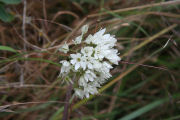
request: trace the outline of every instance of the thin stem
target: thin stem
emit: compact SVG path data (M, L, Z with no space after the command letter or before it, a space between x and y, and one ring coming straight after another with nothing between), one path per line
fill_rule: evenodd
M69 102L70 100L73 87L73 85L70 81L70 85L68 86L68 90L66 94L66 96L64 108L63 116L62 120L68 120L69 114L69 109L70 103ZM74 74L73 82L74 82L76 77Z
M150 68L154 68L162 70L164 70L168 71L168 69L164 67L160 67L154 66L143 64L137 64L140 66L149 67ZM136 64L138 63L126 61L120 61L121 63L130 64Z
M22 28L22 32L24 41L27 41L26 34L26 12L27 6L27 2L28 1L24 0L24 4L23 13L23 19L22 23L23 21ZM26 51L26 43L24 43L24 48Z
M28 1L24 0L24 4L23 13L23 18L22 31L24 41L28 41L27 40L26 35L26 12L27 6L27 2ZM23 68L21 68L20 71L21 75L20 76L20 85L23 86L24 82L24 76L25 72L24 74L25 69ZM26 43L24 42L24 49L26 52L27 48ZM26 61L24 64L26 65Z

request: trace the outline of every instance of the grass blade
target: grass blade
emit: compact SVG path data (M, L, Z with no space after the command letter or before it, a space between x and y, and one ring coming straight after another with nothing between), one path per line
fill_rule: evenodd
M1 46L0 44L0 50L5 51L13 52L17 52L18 51L10 47L6 46Z
M166 98L162 98L164 99L157 100L141 108L125 116L117 120L131 120L138 117L147 112L165 103L166 102L167 102L171 99L168 97ZM180 97L180 94L176 94L178 95L174 95L173 98Z

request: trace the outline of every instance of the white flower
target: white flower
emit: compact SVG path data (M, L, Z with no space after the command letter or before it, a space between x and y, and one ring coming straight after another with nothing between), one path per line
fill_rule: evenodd
M106 29L102 29L97 32L93 35L89 35L83 42L83 36L88 30L88 25L86 25L81 28L82 33L81 34L81 35L75 38L74 43L75 44L85 43L81 49L79 51L81 52L74 54L70 54L70 62L66 61L62 61L61 63L63 64L61 69L61 73L68 76L70 71L70 70L74 72L73 74L77 74L79 78L77 82L73 83L78 85L74 88L75 92L75 95L80 98L83 99L84 97L89 98L90 94L94 95L98 93L98 88L100 88L102 84L104 84L112 76L110 72L110 71L113 67L111 66L114 64L118 65L118 62L122 59L117 55L119 55L118 50L113 47L116 45L117 39L113 36L109 34L105 34Z
M81 98L82 100L84 97L89 98L90 96L90 94L97 94L98 92L97 88L93 86L88 85L88 86L83 89L84 90L79 89L75 89L75 95Z
M115 44L117 41L117 39L113 38L115 37L109 34L104 34L106 30L107 29L101 29L101 30L94 34L95 35L90 35L86 38L85 42L88 44L90 44L90 43L102 46L106 45L107 46L110 48L115 46Z
M95 73L93 71L87 70L84 75L84 77L87 82L90 81L94 81L94 80L96 77Z
M79 98L83 99L84 97L89 98L90 94L97 94L98 92L97 88L92 85L92 87L90 84L88 85L82 89L77 88L73 89L75 90L75 96L79 97Z
M105 34L103 35L101 40L102 40L100 44L101 45L106 45L110 48L114 47L116 42L117 42L117 39L114 38L114 36L112 36L109 34Z
M82 34L83 34L87 33L89 26L90 25L86 25L82 26L81 30Z
M107 57L111 63L118 65L118 62L122 59L120 57L114 54L111 54Z
M84 25L83 27L82 25L81 32L82 32L80 36L76 37L74 41L73 39L74 44L76 45L81 43L83 38L83 36L86 32L87 33L89 26L88 25Z
M84 75L80 77L79 81L79 85L82 86L87 86L88 82L90 82L94 81L94 80L96 77L95 73L93 71L87 70L84 74Z
M59 48L59 51L62 52L67 53L69 51L69 47L68 44L65 43L64 45Z
M87 85L89 86L84 87L84 96L85 94L86 98L89 98L89 94L92 94L93 95L98 93L98 91L96 87L92 86L89 84Z
M105 33L106 29L105 27L104 29L102 29L95 33L94 36L101 36Z
M110 73L110 69L114 68L107 62L103 62L101 67L98 69L96 70L98 71L100 75L99 74L100 78L101 79L107 79L111 77L112 75Z
M78 82L79 86L87 86L88 83L87 82L84 77L85 76L82 76L80 77Z
M95 54L94 55L95 59L100 59L101 61L104 57L104 52L105 52L101 46L97 46L95 49Z
M96 87L97 88L101 87L101 86L98 82L98 80L88 83L92 86Z
M60 73L62 74L63 73L68 73L70 71L71 67L70 63L68 61L64 60L59 62L62 64L61 71Z
M102 43L103 39L103 34L104 34L106 29L103 29L99 31L93 35L89 35L86 39L85 42L88 44L92 43L97 45Z
M82 37L84 36L81 35L77 37L76 37L74 41L73 39L74 44L76 45L81 43L82 41Z
M72 59L70 62L71 62L71 65L72 63L75 67L75 70L78 70L79 68L83 68L84 71L86 68L86 60L84 56L83 56L79 53L75 54L70 54L70 55Z
M94 58L90 56L86 56L86 67L89 69L93 69L93 62L96 60Z
M105 73L99 73L99 78L98 76L97 81L100 85L105 83L107 80L108 79L113 76L109 73L103 74Z
M92 47L85 47L81 49L81 53L85 56L91 56L94 50L94 48Z
M91 34L86 38L85 43L90 44L94 42L92 42L94 38Z
M92 63L93 65L93 69L97 70L98 69L102 67L102 63L98 60L94 60Z
M91 70L95 69L93 70L98 69L102 66L102 63L98 60L93 57L89 56L86 56L86 67Z
M73 89L75 90L75 96L76 96L82 99L84 98L84 94L85 94L83 90L77 88Z
M114 49L111 49L110 55L109 53L107 56L104 56L112 63L118 65L118 63L121 59L118 55L118 51Z

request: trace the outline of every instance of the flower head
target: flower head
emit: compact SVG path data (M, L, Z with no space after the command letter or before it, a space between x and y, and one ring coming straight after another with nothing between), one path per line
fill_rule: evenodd
M80 98L83 99L84 97L88 98L91 94L93 95L98 93L98 88L100 88L102 84L103 84L112 76L110 72L110 71L113 67L111 66L114 64L118 65L118 63L121 59L118 55L118 50L113 47L116 45L117 40L113 36L109 34L105 34L106 29L105 28L100 30L93 35L90 34L88 37L83 40L83 36L88 30L88 26L86 25L81 28L82 33L81 34L81 35L75 38L74 42L75 46L77 44L83 43L83 46L78 52L74 54L70 54L70 58L69 62L67 61L62 61L61 64L62 62L61 74L65 73L70 74L77 74L78 78L76 83L75 81L74 84L77 84L75 88L74 87L75 92L74 94ZM74 73L69 72L70 70L74 71Z

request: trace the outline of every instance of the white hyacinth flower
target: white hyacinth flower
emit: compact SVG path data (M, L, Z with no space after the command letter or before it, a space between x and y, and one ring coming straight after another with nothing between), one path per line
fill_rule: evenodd
M82 34L83 34L87 33L89 26L90 25L86 25L82 26L81 30Z
M85 59L86 61L85 57L84 57L79 53L75 54L72 54L70 55L72 59L70 62L71 62L71 65L72 63L75 67L75 70L78 70L79 68L83 68L84 71L86 68L86 64Z
M97 46L95 49L95 54L94 55L95 59L99 59L102 60L105 56L104 57L104 52L105 52L102 46Z
M92 47L85 47L81 49L81 53L85 56L91 56L94 50L94 48Z
M85 95L85 92L82 90L77 88L73 89L75 90L75 95L80 98L83 99Z
M84 77L85 76L82 76L80 77L78 82L79 86L87 86L88 83L87 82Z
M70 63L68 61L64 60L59 62L62 64L61 71L60 73L62 74L63 73L68 73L70 71L71 67Z
M110 53L111 54L109 54L105 57L112 63L118 65L118 61L122 60L121 59L118 55L118 51L114 49L112 49Z
M74 44L76 45L81 43L82 41L82 37L84 36L81 35L77 37L76 37L74 41L73 39Z
M66 42L64 45L59 48L59 51L65 53L67 53L69 50L69 46Z
M86 67L89 69L94 69L93 66L93 64L95 60L94 58L90 56L86 56Z
M90 84L89 84L85 87L84 88L84 96L85 94L86 98L89 98L89 94L97 94L98 92L97 88L94 86Z
M87 70L84 75L84 78L87 82L92 81L90 82L94 81L94 80L96 77L95 73L91 72L93 71Z
M103 34L104 34L106 29L103 29L99 31L93 35L89 35L86 39L85 42L88 44L92 43L97 45L102 43L103 41Z
M87 82L91 82L94 81L97 77L95 73L93 71L87 70L84 75L80 77L79 81L79 85L81 86L85 86L89 83Z
M74 94L78 97L82 99L85 98L89 98L91 94L93 95L98 93L98 88L99 88L112 76L110 72L110 71L113 67L111 66L114 64L118 65L118 62L122 59L117 55L119 55L118 50L113 47L116 45L117 39L113 36L109 34L105 34L106 29L105 28L100 30L93 35L90 34L85 40L82 36L88 32L88 25L84 25L81 29L82 34L74 39L76 40L73 41L75 45L83 43L83 47L81 49L77 50L78 52L74 54L70 54L70 60L68 61L62 61L60 62L62 65L60 74L66 75L73 76L72 74L76 74L78 77L78 81L72 83L77 84L74 89L75 93ZM71 71L75 72L73 73L69 72Z
M83 25L85 26L82 26L81 30L82 34L79 36L74 39L76 40L73 40L74 44L76 45L81 43L82 41L83 36L86 32L87 33L89 26L87 25Z

